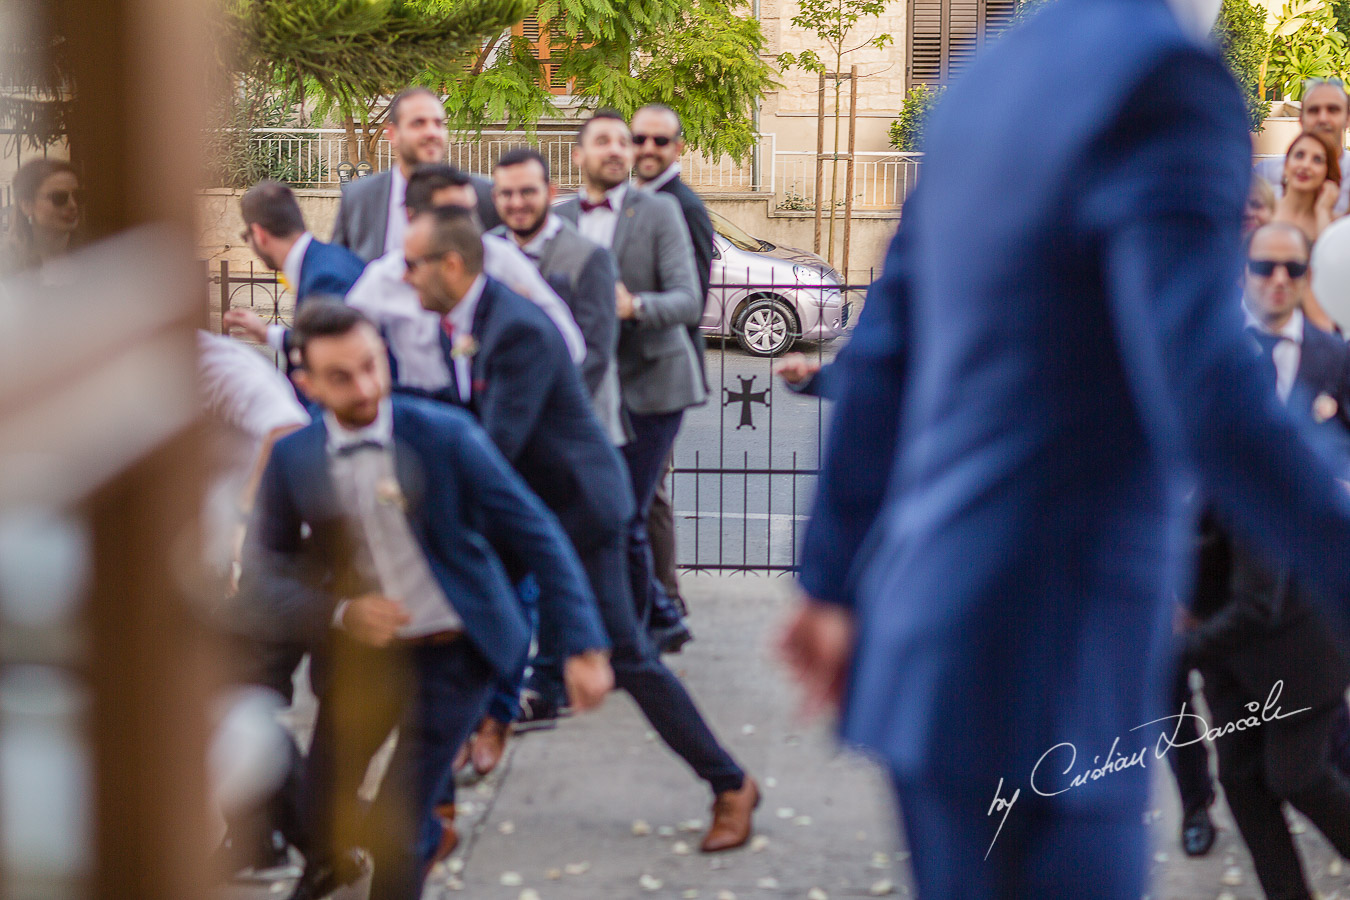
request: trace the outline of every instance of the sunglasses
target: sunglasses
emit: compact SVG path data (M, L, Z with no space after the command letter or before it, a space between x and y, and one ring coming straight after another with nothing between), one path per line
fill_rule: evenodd
M1248 270L1254 275L1261 277L1270 277L1277 267L1283 267L1290 278L1294 280L1301 278L1308 272L1309 264L1305 262L1250 259L1247 264Z
M84 191L80 189L73 190L53 190L46 195L50 203L54 206L59 207L63 207L73 201L78 205L83 203L84 197Z
M663 148L674 142L675 138L662 135L650 135L634 133L631 137L632 142L638 146L643 146L649 139L656 147Z

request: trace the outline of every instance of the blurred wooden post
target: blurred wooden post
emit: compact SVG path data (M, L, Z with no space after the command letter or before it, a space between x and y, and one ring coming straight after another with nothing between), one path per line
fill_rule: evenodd
M824 160L823 162L826 83L826 75L821 71L819 81L818 95L817 146L815 160L815 204L813 250L817 254L821 252L822 238L822 215Z
M844 225L841 274L845 284L849 283L848 269L850 250L851 224L853 213L855 185L857 102L858 73L857 66L853 65L850 71L850 109L848 137L848 154L846 176L845 220Z

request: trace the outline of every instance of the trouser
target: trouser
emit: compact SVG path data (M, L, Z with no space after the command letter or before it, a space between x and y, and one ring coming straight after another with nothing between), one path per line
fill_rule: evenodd
M673 453L662 466L647 519L647 526L653 561L655 578L667 596L673 600L677 609L683 607L676 567L676 539L672 505L667 485L667 479L673 464Z
M663 475L684 415L680 412L653 414L629 413L635 437L621 449L629 471L636 509L629 528L628 565L632 595L639 621L645 625L653 605L658 602L657 593L665 593L655 580L652 551L647 528L647 521L657 486Z
M1215 795L1209 764L1209 754L1205 744L1201 741L1196 719L1189 717L1181 720L1174 741L1177 745L1168 750L1167 758L1177 784L1182 806L1183 818L1210 805ZM1187 713L1195 713L1195 703L1192 697L1189 679L1192 666L1189 660L1182 656L1175 664L1170 706L1166 713L1178 716L1184 703Z
M1311 897L1302 866L1283 814L1282 803L1287 802L1310 820L1343 857L1350 857L1350 784L1330 760L1330 737L1338 719L1344 715L1345 700L1338 697L1304 711L1248 729L1235 731L1216 740L1220 782L1234 819L1251 854L1256 873L1268 900L1306 900ZM1263 702L1267 695L1250 691L1224 668L1202 668L1206 683L1205 694L1213 715L1213 727L1249 718L1252 714L1246 704ZM1290 697L1280 704L1288 713L1303 706Z
M309 862L330 858L356 845L368 848L375 864L370 900L417 900L438 839L429 826L433 806L450 777L453 756L480 719L487 704L493 673L488 663L465 638L439 645L373 648L356 643L339 632L334 634L330 675L320 706L306 772L306 809L312 841L305 851ZM361 809L356 795L371 758L395 727L400 734L379 791L367 812Z

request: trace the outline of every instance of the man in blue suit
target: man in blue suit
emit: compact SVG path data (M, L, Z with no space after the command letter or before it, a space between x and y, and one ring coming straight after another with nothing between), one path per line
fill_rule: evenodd
M297 312L307 300L315 296L344 297L365 269L365 263L347 248L319 241L307 229L297 201L289 186L270 179L259 182L241 197L240 206L245 229L241 238L272 271L278 272L282 285L294 294ZM268 324L249 309L231 309L226 312L224 323L227 330L238 327L260 343L266 343L279 351L288 350L285 327L279 324Z
M615 684L629 693L660 737L708 784L714 796L712 823L700 846L705 853L727 850L748 842L759 795L756 783L719 743L682 683L662 662L638 620L627 571L627 527L634 516L634 502L623 462L595 417L577 369L571 363L560 334L539 308L484 274L481 232L473 212L459 207L441 207L415 217L405 238L406 279L416 288L423 306L441 316L450 382L442 397L472 410L503 455L558 518L580 557L593 586L611 644ZM540 639L541 655L559 658L556 646L545 632ZM524 568L534 572L533 560L523 560ZM540 582L541 600L550 587Z
M1199 43L1208 25L1185 29L1165 0L1059 0L993 45L949 91L931 119L924 172L851 343L838 356L842 388L799 577L807 598L784 634L784 650L815 705L842 700L844 737L873 749L891 768L921 898L1137 898L1145 892L1147 845L1142 821L1151 773L1171 721L1131 730L1160 717L1171 601L1185 578L1193 514L1185 498L1198 487L1250 543L1284 553L1342 629L1350 590L1350 499L1281 407L1254 360L1234 295L1250 147L1240 95L1217 53Z
M575 706L596 706L612 684L605 633L582 569L556 520L513 472L469 415L439 403L401 396L391 399L386 351L374 328L359 312L338 303L319 302L303 310L294 335L302 364L296 379L326 411L310 425L277 443L261 481L246 563L253 600L277 619L279 629L304 639L314 650L320 709L307 765L308 839L306 869L293 898L321 897L357 874L342 854L351 845L369 846L376 865L370 896L379 900L416 900L438 836L431 824L431 806L450 777L451 758L483 713L494 676L517 677L528 652L531 630L494 546L529 559L542 587L540 634L566 657L565 677ZM371 757L396 726L400 739L367 822L357 828L356 793Z

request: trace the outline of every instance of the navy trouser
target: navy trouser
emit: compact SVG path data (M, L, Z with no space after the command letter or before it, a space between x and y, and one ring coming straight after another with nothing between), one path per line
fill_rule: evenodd
M644 624L655 601L654 592L665 590L655 581L653 558L647 528L647 520L656 489L662 478L684 415L683 411L673 413L655 414L629 413L634 435L633 439L621 449L628 468L636 507L636 512L629 526L628 565L632 596L640 623Z

